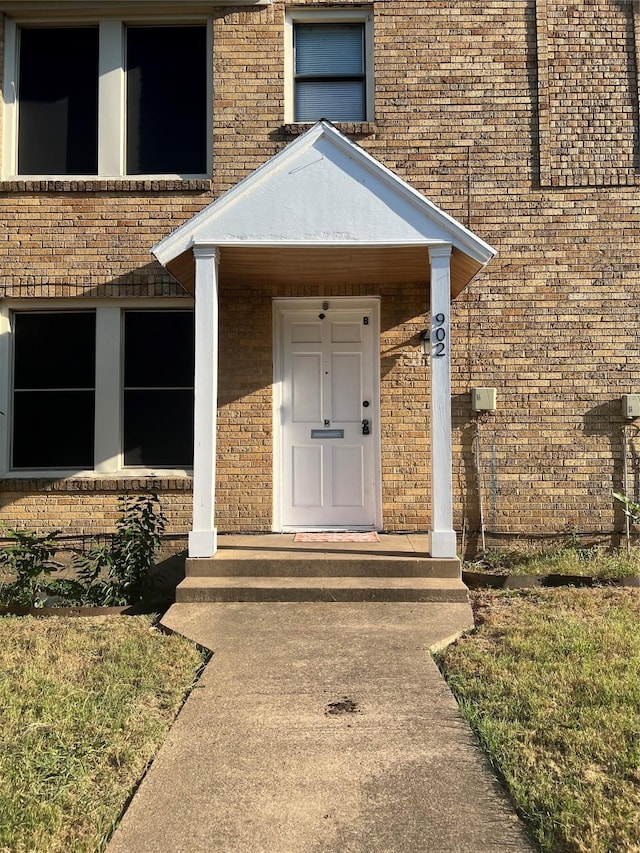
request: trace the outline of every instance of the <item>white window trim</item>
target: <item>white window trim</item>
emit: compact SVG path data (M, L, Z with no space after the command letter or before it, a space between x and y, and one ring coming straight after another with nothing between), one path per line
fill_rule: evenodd
M88 13L103 16L109 15L138 14L142 11L148 14L175 14L176 0L115 0L86 0L84 5ZM0 0L0 10L8 15L55 18L61 15L77 15L78 0L58 0L55 4L48 0ZM206 14L214 7L228 5L230 0L188 0L184 5L195 13ZM234 0L233 5L246 7L271 5L274 0Z
M0 372L0 476L7 479L89 478L93 479L149 477L178 478L192 476L193 469L145 468L124 467L122 445L122 386L123 352L122 312L127 309L150 310L193 310L193 300L164 298L155 299L103 300L92 299L70 300L13 299L0 302L0 363L6 367ZM96 352L94 454L95 466L90 470L66 469L11 469L12 383L13 370L11 316L12 312L51 311L96 310Z
M56 180L129 179L137 181L154 180L190 180L205 179L212 175L212 148L211 143L213 74L212 70L213 42L212 19L193 18L186 16L179 19L156 18L152 20L129 18L125 21L107 18L95 20L91 17L79 19L41 20L30 18L23 21L9 18L5 18L4 101L2 180ZM193 24L206 24L207 38L207 115L206 174L142 174L128 175L125 170L126 89L124 28L129 23L174 26ZM21 23L48 27L98 24L99 30L98 141L98 173L85 175L20 175L17 170L18 158L18 104L19 28Z
M285 124L308 124L308 122L295 122L294 113L294 91L295 69L294 42L294 25L298 23L342 23L355 22L364 24L365 42L365 73L366 115L364 121L357 121L353 123L361 123L373 122L375 117L374 100L373 24L373 12L369 9L309 9L293 8L287 10L285 16L285 43L284 47L285 67L284 86Z

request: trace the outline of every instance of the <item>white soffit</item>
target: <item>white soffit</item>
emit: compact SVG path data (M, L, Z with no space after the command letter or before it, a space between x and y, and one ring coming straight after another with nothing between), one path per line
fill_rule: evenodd
M242 181L156 245L151 252L164 265L194 246L358 246L401 246L451 244L483 266L495 255L495 250L439 208L325 121L321 121Z

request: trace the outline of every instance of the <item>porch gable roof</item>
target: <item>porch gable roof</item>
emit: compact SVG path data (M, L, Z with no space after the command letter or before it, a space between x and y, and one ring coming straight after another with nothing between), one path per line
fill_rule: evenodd
M239 247L424 247L447 244L452 246L452 289L456 295L496 253L494 249L336 129L329 121L321 120L256 170L153 247L152 254L188 288L192 281L192 249L198 246Z

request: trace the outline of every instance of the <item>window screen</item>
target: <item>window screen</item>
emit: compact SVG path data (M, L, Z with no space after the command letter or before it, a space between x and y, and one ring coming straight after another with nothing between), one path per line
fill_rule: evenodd
M202 26L184 27L128 27L126 31L127 116L127 174L204 174L206 170L206 103L207 81L206 54L206 28Z
M13 451L13 468L94 468L95 378L95 312L25 313L14 314Z
M96 174L98 165L98 27L51 27L47 28L25 28L20 31L18 93L19 112L18 121L18 170L20 174Z
M193 313L189 311L126 311L124 317L124 465L129 466L162 467L184 467L193 465L193 426L194 336Z
M294 28L295 74L295 121L314 121L323 118L338 121L364 121L366 117L366 94L364 52L364 24L296 24Z

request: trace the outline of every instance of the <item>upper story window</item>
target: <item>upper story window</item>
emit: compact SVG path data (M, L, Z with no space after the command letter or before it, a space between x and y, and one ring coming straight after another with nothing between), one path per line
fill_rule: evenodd
M54 29L48 28L25 29L20 31L18 86L19 100L18 125L18 173L23 174L97 174L98 163L98 27L79 27Z
M287 43L290 72L288 76L286 98L287 121L310 122L325 118L333 121L364 122L373 120L373 82L371 12L364 10L293 10L287 14Z
M6 70L5 176L137 176L200 177L208 173L207 143L209 74L206 25L131 25L109 20L90 25L64 26L9 26Z

